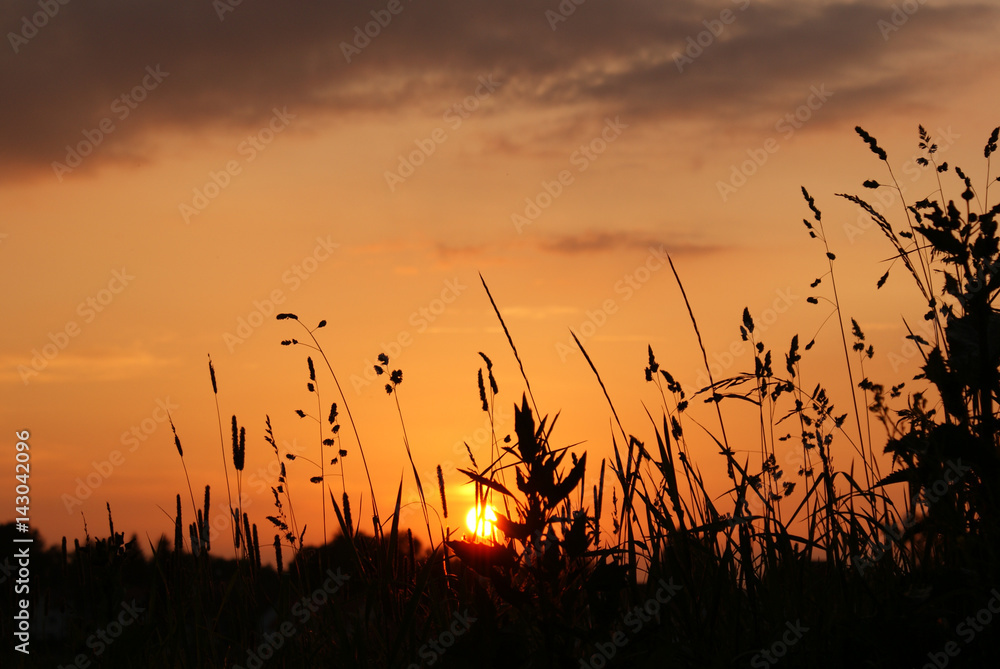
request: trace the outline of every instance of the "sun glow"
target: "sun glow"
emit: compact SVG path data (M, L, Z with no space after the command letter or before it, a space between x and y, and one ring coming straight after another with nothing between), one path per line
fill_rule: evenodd
M496 530L494 526L497 519L495 509L491 506L486 506L484 510L483 507L476 507L470 508L466 517L466 524L468 529L476 539L491 540L495 540L495 536Z

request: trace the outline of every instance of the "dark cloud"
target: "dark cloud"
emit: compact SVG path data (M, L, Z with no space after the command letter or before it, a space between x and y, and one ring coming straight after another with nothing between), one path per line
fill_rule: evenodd
M704 119L732 125L799 104L811 85L825 84L838 95L835 115L848 115L928 90L945 82L955 85L978 75L974 69L953 70L941 53L958 46L972 51L996 34L1000 8L990 5L923 6L886 40L877 25L892 13L883 3L848 2L818 6L806 3L734 3L655 3L636 0L585 3L553 30L544 12L558 7L556 0L507 0L500 2L401 0L401 10L348 64L341 46L388 4L339 1L244 1L220 18L216 9L228 1L106 0L45 3L59 8L26 42L19 37L25 22L40 11L37 0L8 0L0 10L0 24L7 43L0 51L0 172L6 176L46 169L107 118L115 125L89 162L132 156L167 132L179 131L193 137L222 128L255 128L268 120L274 107L323 118L357 114L401 114L424 108L438 111L442 100L468 96L478 77L491 73L504 83L497 100L510 110L536 106L578 108L600 106L599 113L620 113L632 119ZM725 9L736 18L680 73L674 56ZM112 102L142 83L148 66L170 73L127 118Z
M412 257L416 254L425 254L434 259L439 266L450 266L456 263L470 263L482 266L513 263L527 251L532 251L560 255L593 254L610 252L662 250L673 255L711 253L725 250L724 246L701 243L695 240L676 240L668 242L663 238L647 232L632 230L587 230L574 233L523 238L502 238L480 243L453 244L427 241L387 241L354 248L350 252L368 254Z
M498 245L485 243L479 244L451 245L443 243L437 243L432 246L438 258L442 263L449 263L457 261L464 261L470 259L476 259L481 260L491 253L498 250Z
M662 249L671 254L706 253L722 250L717 246L683 242L666 242L662 239L644 232L619 230L611 231L587 231L571 234L539 238L536 245L541 251L560 254L574 254L616 251Z

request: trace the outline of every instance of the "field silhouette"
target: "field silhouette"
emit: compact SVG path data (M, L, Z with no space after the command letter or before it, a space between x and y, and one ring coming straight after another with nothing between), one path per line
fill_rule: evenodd
M266 420L265 436L282 468L273 485L274 511L252 516L239 508L247 428L233 416L220 446L228 484L225 493L187 484L175 500L175 536L140 550L139 539L116 531L109 503L107 537L69 540L41 551L38 537L33 562L34 645L31 661L11 653L3 666L216 667L774 667L983 667L1000 652L1000 442L997 431L1000 384L1000 252L996 225L1000 205L989 205L990 159L997 149L998 129L987 139L985 187L979 191L961 167L936 162L935 140L920 127L919 148L938 178L937 197L908 204L903 222L893 223L860 195L841 194L867 213L889 242L894 259L875 291L894 275L908 275L919 299L916 317L930 324L930 338L906 322L921 359L919 376L883 384L864 375L864 362L877 355L860 324L842 313L837 291L837 258L825 232L821 204L803 187L805 226L823 261L808 301L833 305L828 325L839 329L853 400L837 406L822 384L804 388L799 383L813 343L794 338L774 350L757 339L753 314L745 309L738 328L754 352L754 371L714 379L704 347L700 350L711 382L704 388L683 388L654 349L635 379L652 385L663 402L647 426L625 426L583 344L576 342L603 393L615 427L612 458L598 462L560 442L556 418L537 406L512 334L484 279L483 285L522 373L523 390L503 397L486 354L476 379L483 411L491 415L502 397L514 398L514 432L493 435L489 462L470 459L461 474L475 485L477 501L497 508L496 542L446 532L436 513L448 515L444 479L420 481L397 395L404 376L383 353L376 369L397 409L427 535L399 527L403 481L394 500L377 500L368 475L369 507L353 510L351 497L326 483L345 457L367 458L341 387L320 342L325 320L311 328L295 314L278 314L288 329L287 347L305 347L310 398L321 411L298 414L320 426L311 478L285 464L302 457L281 451ZM699 463L690 458L686 434L703 426L689 416L694 403L708 403L716 423L706 426L719 458ZM760 413L759 435L727 433L726 408L735 401ZM209 541L211 505L227 505L234 560ZM888 181L866 180L865 189L899 189L884 149L859 127L856 132L885 166ZM322 496L321 518L296 518L293 503L302 494ZM722 497L705 489L704 467L725 468L729 488ZM785 471L777 454L788 445L802 450L799 471ZM336 540L317 549L304 543L309 522ZM700 344L695 304L688 302L681 277L673 271ZM318 379L328 375L338 393L320 397ZM871 423L881 423L889 438L874 444ZM174 428L175 447L183 463L183 434ZM3 617L4 637L12 639L12 620ZM16 533L6 524L0 541ZM2 564L5 581L16 573Z

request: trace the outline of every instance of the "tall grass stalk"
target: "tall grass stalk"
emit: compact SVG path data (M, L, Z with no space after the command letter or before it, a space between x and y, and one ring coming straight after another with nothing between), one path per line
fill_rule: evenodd
M192 513L196 518L198 510L193 493L193 489L191 484L183 454L183 449L171 417L168 411L168 420L172 430L174 438L175 446L181 460L189 492L192 505ZM191 549L195 549L193 545Z
M856 449L859 453L865 466L865 477L867 486L870 490L872 484L871 469L875 460L874 454L869 443L867 456L864 452L865 444L863 428L857 401L857 395L848 345L834 267L835 254L831 252L823 224L820 210L816 207L814 199L810 196L807 190L803 187L802 194L814 216L816 222L815 226L804 220L811 236L818 238L824 246L833 297L834 311L837 315L845 363L845 371L847 375L851 392L851 398L859 440Z
M216 410L220 441L220 447L226 484L229 513L229 521L232 537L234 557L238 557L238 547L236 541L236 532L235 525L233 521L233 507L231 493L231 487L228 472L228 463L226 455L224 436L221 420L221 411L219 403L217 381L213 363L209 353L209 367L215 405Z
M373 524L373 529L377 536L381 536L381 526L376 497L367 462L363 445L361 440L347 400L340 383L325 352L315 337L314 332L301 323L296 315L288 313L276 315L277 320L293 319L305 330L312 340L312 345L304 344L315 349L323 359L334 381L342 401L358 445L369 486L374 515ZM325 319L317 327L317 329L326 325ZM294 340L285 340L289 343L302 343Z

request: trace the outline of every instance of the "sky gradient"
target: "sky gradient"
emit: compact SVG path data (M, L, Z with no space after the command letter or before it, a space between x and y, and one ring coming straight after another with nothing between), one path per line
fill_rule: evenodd
M794 332L807 342L830 314L830 303L807 304L812 280L827 270L822 245L805 234L802 185L816 198L837 263L844 316L856 318L878 350L870 375L891 383L910 378L915 360L904 344L901 317L919 318L921 304L901 273L875 293L889 248L867 218L834 193L862 193L863 179L888 180L888 173L853 130L860 124L885 148L908 203L934 193L938 182L918 164L917 125L923 124L939 144L939 157L986 181L982 145L997 122L1000 9L992 3L529 1L495 3L421 0L381 2L15 2L0 7L0 91L0 271L5 324L0 342L0 421L10 444L16 430L32 431L32 523L48 541L83 536L83 511L93 536L110 502L118 528L155 538L172 530L173 499L187 488L165 414L173 416L195 492L211 483L215 508L225 499L219 433L206 353L214 360L224 432L235 414L248 433L244 507L260 526L269 512L277 464L263 437L266 414L283 449L316 458L317 430L294 409L316 413L303 348L280 346L305 332L274 314L292 311L317 332L358 424L381 509L390 506L401 477L407 501L416 497L398 413L372 368L381 351L404 373L398 396L405 428L426 489L436 465L444 465L456 527L472 495L454 468L468 466L465 441L483 464L489 452L489 420L479 405L476 375L483 351L493 360L500 389L494 416L499 437L510 432L524 382L479 278L484 277L513 336L541 411L561 415L553 439L592 451L588 488L611 443L611 415L597 381L569 335L576 332L598 369L629 432L653 439L644 404L656 415L659 396L643 379L647 348L691 391L704 380L697 343L666 255L680 272L717 375L753 368L737 327L747 306L778 357ZM830 321L808 357L808 384L823 380L846 411L849 402L839 338ZM288 465L297 514L311 518L308 539L318 540L318 492L308 463ZM371 504L356 443L344 429L346 489ZM701 469L724 490L724 462L702 438ZM318 370L322 402L341 401L323 364ZM903 207L883 189L880 209L898 220Z

